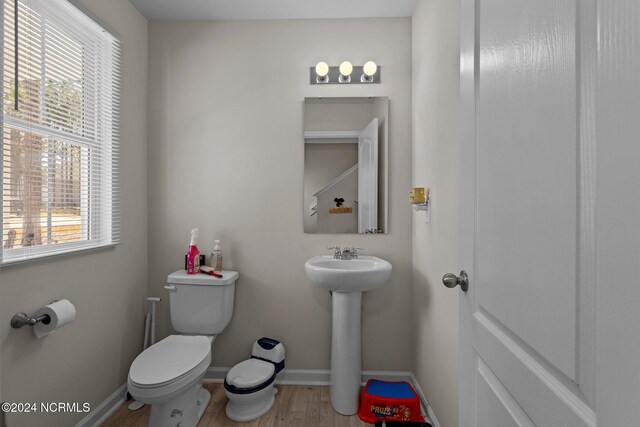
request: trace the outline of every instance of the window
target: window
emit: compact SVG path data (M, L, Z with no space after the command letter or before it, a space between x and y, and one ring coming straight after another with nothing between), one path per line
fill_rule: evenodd
M1 265L79 250L117 244L119 240L117 173L119 94L119 43L116 38L66 0L2 0L2 74L3 78L1 192L2 245L0 249Z

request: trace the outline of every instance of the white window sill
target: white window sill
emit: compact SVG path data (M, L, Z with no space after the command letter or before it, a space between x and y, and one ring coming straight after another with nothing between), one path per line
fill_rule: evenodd
M0 263L0 268L10 267L9 266L27 263L40 260L69 255L77 254L85 252L113 248L121 243L96 244L94 245L89 245L85 244L69 244L74 246L62 251L51 252L51 250L46 247L37 247L32 249L28 257L22 255L12 255L5 252L2 260Z

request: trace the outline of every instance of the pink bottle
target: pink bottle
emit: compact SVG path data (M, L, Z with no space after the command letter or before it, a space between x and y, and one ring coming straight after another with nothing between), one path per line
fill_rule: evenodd
M199 273L200 267L200 253L197 247L197 244L199 229L196 228L191 230L191 239L187 254L187 274L195 274Z

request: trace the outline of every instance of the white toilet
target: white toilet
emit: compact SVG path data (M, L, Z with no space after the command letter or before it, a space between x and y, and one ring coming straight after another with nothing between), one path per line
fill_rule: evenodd
M229 400L225 410L227 416L232 420L242 422L254 420L263 415L272 407L277 390L274 386L274 382L277 375L284 367L285 352L284 347L279 341L264 337L257 340L253 346L251 358L235 365L226 375L224 383L225 392Z
M239 274L234 271L222 271L222 278L201 274L189 275L183 270L169 274L166 287L169 291L171 322L174 329L181 335L172 335L149 347L135 359L130 369L128 379L128 392L138 401L152 405L149 426L158 427L196 427L210 400L210 393L202 387L202 381L211 361L211 347L216 335L222 332L230 322L233 311L235 284Z

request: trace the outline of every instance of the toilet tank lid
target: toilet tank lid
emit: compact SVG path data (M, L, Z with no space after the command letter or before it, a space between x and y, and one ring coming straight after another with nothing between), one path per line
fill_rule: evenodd
M169 284L203 285L201 286L212 285L229 285L234 283L239 277L239 273L235 271L225 270L222 271L222 278L217 278L217 277L201 273L195 274L187 274L186 270L178 270L168 275L167 282Z

